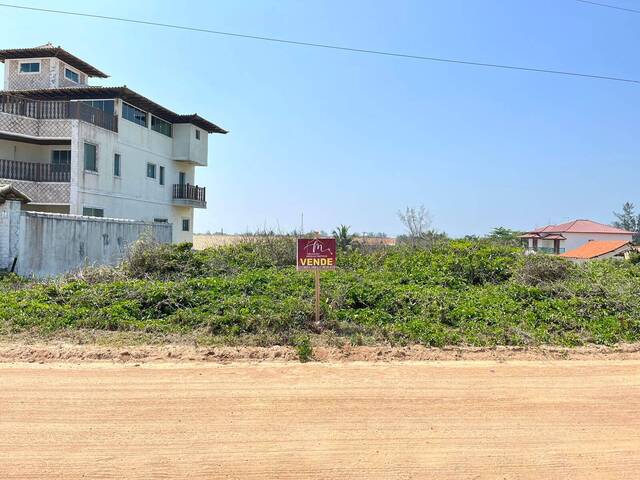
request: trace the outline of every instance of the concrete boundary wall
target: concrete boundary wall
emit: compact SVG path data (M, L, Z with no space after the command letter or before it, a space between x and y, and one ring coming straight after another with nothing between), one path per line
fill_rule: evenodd
M50 277L73 271L86 265L114 265L120 262L131 244L145 234L160 243L172 243L172 225L120 219L89 217L73 215L20 211L20 201L7 201L0 205L0 269L10 269L16 257L15 272L23 276Z

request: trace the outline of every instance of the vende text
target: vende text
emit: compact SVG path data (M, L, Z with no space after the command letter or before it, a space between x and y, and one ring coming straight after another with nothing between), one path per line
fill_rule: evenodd
M299 261L301 266L333 266L334 264L333 258L300 258Z

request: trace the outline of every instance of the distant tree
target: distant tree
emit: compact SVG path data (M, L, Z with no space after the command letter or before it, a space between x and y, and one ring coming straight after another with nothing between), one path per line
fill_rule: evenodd
M640 243L640 214L636 214L634 204L630 202L626 202L624 205L621 213L614 212L614 215L618 218L613 223L614 226L635 233L633 240L634 243Z
M350 226L340 225L333 230L332 235L336 240L337 245L339 249L344 250L351 248L354 240L355 235L350 232Z
M439 243L448 240L447 234L443 232L439 232L435 230L428 230L422 234L419 238L410 237L409 235L400 235L396 237L396 245L409 245L413 247L426 248L430 248Z
M521 232L517 231L501 226L495 227L487 237L491 241L505 245L510 245L517 246L521 244L520 238Z
M404 211L398 211L398 216L401 222L407 231L406 238L411 245L415 247L423 243L427 232L430 231L432 223L432 218L430 212L422 204L419 208L411 207L406 207Z

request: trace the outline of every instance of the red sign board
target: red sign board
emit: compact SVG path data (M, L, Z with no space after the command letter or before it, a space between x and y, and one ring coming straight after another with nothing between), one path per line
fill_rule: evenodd
M322 270L335 269L336 265L336 240L333 238L315 238L311 239L297 239L297 270Z

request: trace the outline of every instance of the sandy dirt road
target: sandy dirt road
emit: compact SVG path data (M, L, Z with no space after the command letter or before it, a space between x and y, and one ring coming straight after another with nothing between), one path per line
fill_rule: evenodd
M506 479L640 478L640 361L593 361L513 361L502 363L487 361L305 364L288 363L234 364L180 364L152 363L139 365L106 363L56 364L0 364L0 479L61 478L128 478L323 479L344 478L367 479L495 478Z

